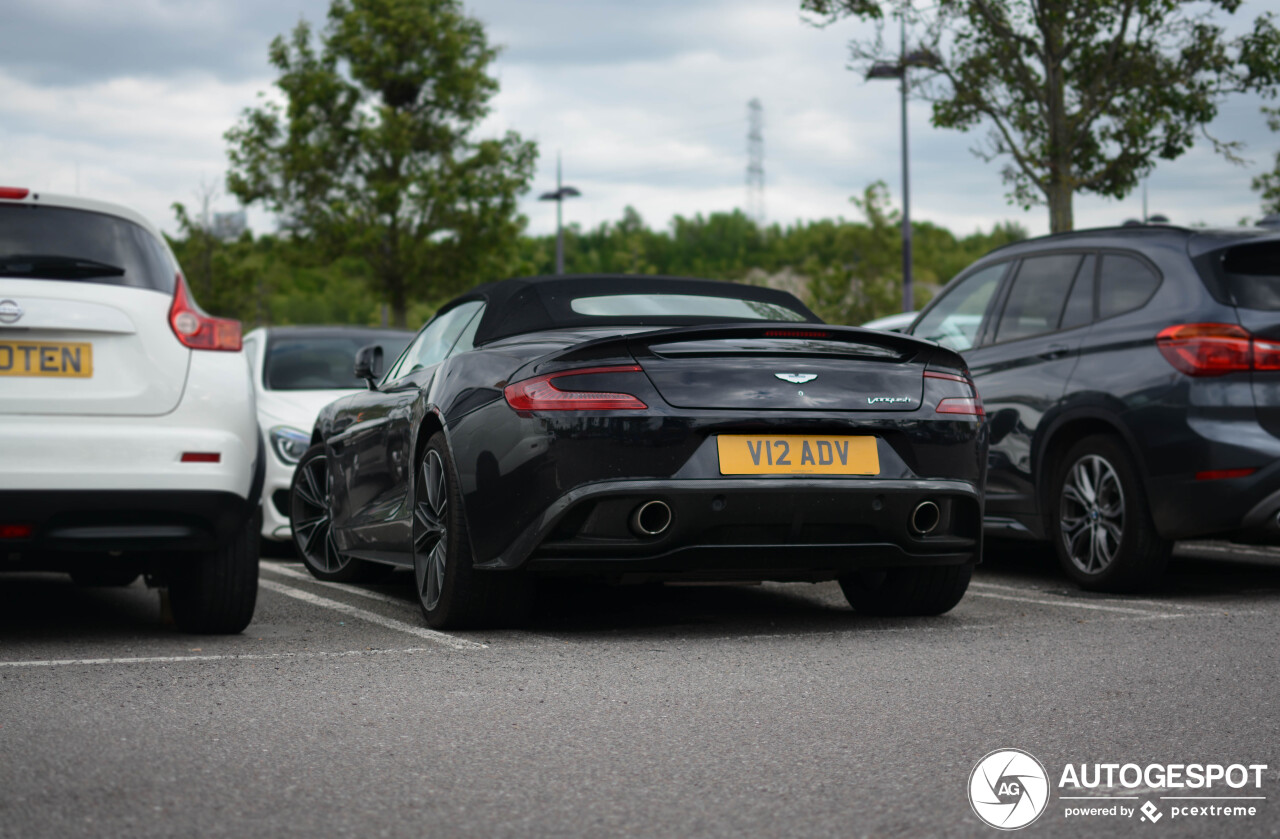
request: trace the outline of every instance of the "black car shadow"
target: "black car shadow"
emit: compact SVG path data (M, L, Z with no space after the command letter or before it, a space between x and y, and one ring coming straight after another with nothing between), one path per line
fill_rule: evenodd
M142 637L169 637L177 634L177 628L163 620L160 597L156 590L148 590L140 580L124 587L100 587L78 586L65 574L32 572L0 575L0 641L83 641L90 637L95 642L118 640L136 640Z
M531 616L515 631L571 635L608 635L661 633L692 637L702 635L820 634L862 628L882 628L953 624L960 619L948 615L932 618L880 618L858 615L848 606L836 582L776 584L661 584L615 585L584 578L547 578L539 581L535 606ZM409 572L397 571L385 583L360 587L403 600L407 606L417 607Z
M629 586L611 586L599 583L557 580L547 582L540 588L538 604L528 630L564 635L633 634L657 634L695 638L709 636L813 635L915 627L951 627L967 621L952 614L925 618L884 618L856 614L847 603L835 582L746 585L703 585L653 584Z

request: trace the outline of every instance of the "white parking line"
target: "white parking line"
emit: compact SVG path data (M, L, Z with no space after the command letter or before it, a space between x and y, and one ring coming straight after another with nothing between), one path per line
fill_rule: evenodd
M488 645L459 638L437 631L413 625L344 603L319 596L279 582L260 579L258 585L271 591L300 600L309 604L326 608L392 629L410 634L441 645L460 650L488 649Z
M335 652L296 652L249 654L226 654L80 659L27 660L23 661L0 661L0 667L16 668L31 667L52 667L74 665L147 664L238 660L247 661L328 658L382 655L400 653L434 652L434 648L403 648L399 649L377 649Z
M1210 607L1130 597L1124 598L1092 596L1084 602L1103 604L1107 603L1116 604L1152 606L1160 610L1171 609L1200 613L1221 614L1222 610ZM970 583L971 588L986 589L993 589L1004 592L1011 592L1023 595L1037 595L1049 597L1061 597L1064 603L1074 603L1083 599L1049 593L1041 590L1023 586L1004 585L982 581L974 581Z
M1270 559L1280 559L1280 552L1273 548L1259 547L1251 547L1240 545L1223 545L1188 543L1177 547L1182 551L1193 554L1199 552L1221 553L1233 555L1244 555Z
M260 566L261 570L293 579L305 581L311 584L327 587L380 602L403 607L413 607L403 599L394 597L380 592L369 591L352 585L319 580L315 578L310 574L290 567L271 564Z
M1087 602L1096 603L1125 603L1125 605L1154 606L1163 610L1167 608L1178 608L1193 612L1206 611L1217 612L1216 608L1208 608L1201 606L1189 606L1184 603L1173 603L1165 601L1154 601L1137 597L1090 597ZM1028 588L1023 585L1003 585L996 583L975 582L969 583L970 587L985 588L992 588L1002 592L1015 592L1019 594L1037 594L1044 597L1061 597L1067 601L1074 601L1081 598L1072 598L1040 591L1035 588Z
M1147 610L1080 602L1066 598L1058 600L1017 596L985 591L975 590L971 588L968 595L1004 600L1062 607L1140 615L1146 617L1182 617L1177 613L1159 612Z

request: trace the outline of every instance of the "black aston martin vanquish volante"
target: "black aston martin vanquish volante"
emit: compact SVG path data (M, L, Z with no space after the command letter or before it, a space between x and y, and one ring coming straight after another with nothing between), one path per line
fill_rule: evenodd
M534 580L583 573L616 581L701 580L838 581L854 609L869 614L939 614L961 599L980 551L986 435L980 401L960 355L933 343L890 333L824 324L790 293L724 282L639 276L576 276L507 280L476 288L445 305L383 374L375 347L360 351L355 366L370 390L331 403L319 415L312 446L297 467L292 494L293 531L300 554L317 578L353 582L392 566L412 567L426 621L434 627L511 623L528 610Z

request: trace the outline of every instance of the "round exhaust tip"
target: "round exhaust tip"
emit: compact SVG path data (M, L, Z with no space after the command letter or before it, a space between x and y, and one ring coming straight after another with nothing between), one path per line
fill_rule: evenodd
M638 535L650 537L660 535L668 529L672 520L672 512L670 508L665 502L658 500L651 500L636 507L630 518L630 528Z
M912 512L910 519L911 528L919 535L926 535L934 530L940 522L940 509L935 502L928 500L919 503Z

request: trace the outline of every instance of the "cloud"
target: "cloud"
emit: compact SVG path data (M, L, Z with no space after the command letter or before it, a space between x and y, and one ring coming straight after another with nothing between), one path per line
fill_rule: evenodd
M765 206L771 222L857 215L848 199L876 180L886 181L895 204L901 198L899 97L895 83L866 81L846 70L846 42L859 28L848 22L820 30L802 22L796 0L557 0L471 0L465 7L487 24L491 41L505 47L493 70L503 84L480 136L513 129L538 142L542 153L533 190L520 204L535 234L554 230L554 207L535 198L554 184L557 150L563 157L565 182L581 188L584 197L565 203L565 219L589 227L620 218L624 207L633 204L654 228L673 217L744 207L748 99L764 102ZM109 198L133 206L170 231L172 201L194 204L202 185L221 184L226 166L225 132L275 78L266 58L269 41L304 17L319 27L326 15L328 0L8 0L5 7L6 48L0 62L0 182ZM962 133L931 128L928 105L913 101L909 111L913 215L965 233L1012 218L1037 233L1048 230L1044 208L1025 213L1006 203L999 164L985 164L969 152L984 132ZM1258 111L1259 100L1240 98L1225 105L1213 131L1249 143L1250 167L1232 167L1203 144L1178 161L1161 164L1149 181L1150 205L1177 221L1230 224L1258 210L1249 179L1271 165L1277 143ZM1122 202L1080 196L1076 203L1077 226L1113 224L1142 212L1137 194ZM271 220L256 210L250 220L259 230L271 229ZM214 209L231 209L235 203L224 196Z

